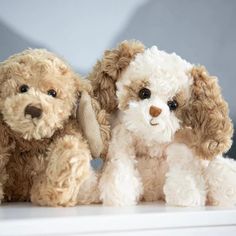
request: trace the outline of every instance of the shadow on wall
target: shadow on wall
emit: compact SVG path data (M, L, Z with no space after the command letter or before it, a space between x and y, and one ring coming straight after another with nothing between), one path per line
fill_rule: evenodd
M114 39L110 46L114 47L120 42L126 39L137 39L141 41L148 47L153 45L157 45L161 49L171 52L175 52L192 63L205 65L211 74L215 74L220 78L225 78L219 80L224 96L230 105L231 117L236 121L236 105L235 107L236 95L234 88L236 85L235 57L236 53L236 33L234 29L236 28L236 1L207 0L209 1L201 0L197 1L181 0L177 1L173 0L149 0L137 9L121 32ZM236 143L227 154L231 157L236 158ZM234 144L236 141L236 134L234 134Z
M30 41L21 35L16 32L8 26L2 21L0 21L0 30L1 34L0 41L0 61L2 61L6 59L11 55L19 52L28 48L43 48L44 46Z
M22 51L29 48L45 48L48 50L58 54L58 53L43 45L39 43L33 42L16 32L14 30L1 20L0 21L0 62L6 59L10 56L14 54ZM78 73L82 75L86 75L86 72L82 69L78 68L74 68ZM63 55L61 55L62 57L63 59Z

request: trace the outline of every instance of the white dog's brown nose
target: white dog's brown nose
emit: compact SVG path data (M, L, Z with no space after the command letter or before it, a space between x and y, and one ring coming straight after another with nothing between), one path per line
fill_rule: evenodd
M30 115L32 119L35 118L40 118L42 113L42 109L39 107L31 105L27 105L24 112L26 117L26 115Z
M151 106L149 110L149 114L153 117L156 117L160 115L162 111L163 110L159 108L154 106Z

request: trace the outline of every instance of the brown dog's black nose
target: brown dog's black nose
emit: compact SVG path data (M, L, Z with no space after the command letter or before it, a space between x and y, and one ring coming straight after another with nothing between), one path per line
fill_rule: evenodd
M26 117L26 115L29 115L32 117L30 118L40 118L40 117L42 113L42 109L38 107L31 105L27 105L24 112Z
M153 117L156 117L160 115L162 111L163 110L159 108L154 106L151 106L149 110L149 114Z

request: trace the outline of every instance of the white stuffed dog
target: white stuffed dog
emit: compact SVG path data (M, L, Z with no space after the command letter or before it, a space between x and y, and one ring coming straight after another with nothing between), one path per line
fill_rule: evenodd
M174 53L170 54L160 50L155 46L146 50L141 42L133 41L124 41L115 49L106 51L101 61L98 61L89 77L92 82L95 94L100 102L102 107L112 114L112 139L109 147L108 158L100 183L101 200L107 205L131 205L143 200L148 201L165 200L167 204L181 206L226 205L236 204L236 161L221 156L230 148L233 130L232 123L228 115L228 107L221 94L216 78L209 75L204 67L192 65L178 56Z

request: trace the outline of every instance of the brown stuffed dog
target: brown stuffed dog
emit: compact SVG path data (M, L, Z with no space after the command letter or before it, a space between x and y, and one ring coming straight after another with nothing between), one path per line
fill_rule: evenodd
M78 77L65 62L53 54L44 50L39 49L31 50L31 49L15 55L0 64L0 199L8 201L31 201L37 204L53 206L71 206L81 203L89 203L98 199L98 194L96 188L97 176L90 166L91 154L97 156L106 151L106 142L109 138L109 128L107 124L106 114L104 110L100 110L98 103L91 97L92 91L89 84Z

